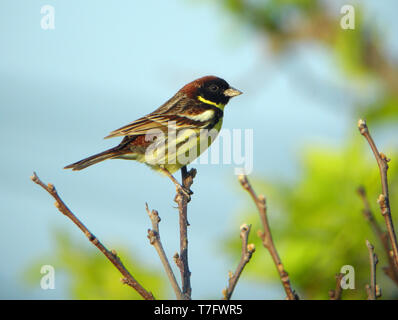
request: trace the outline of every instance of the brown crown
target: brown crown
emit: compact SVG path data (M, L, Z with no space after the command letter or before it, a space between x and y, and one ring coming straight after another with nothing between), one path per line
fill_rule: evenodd
M197 93L197 89L200 88L205 82L217 79L219 78L215 76L206 76L199 78L187 84L179 90L184 93L189 97L195 97Z

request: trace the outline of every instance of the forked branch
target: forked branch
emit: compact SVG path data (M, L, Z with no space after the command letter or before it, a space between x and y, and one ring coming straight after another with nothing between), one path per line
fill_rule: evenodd
M330 300L341 300L342 292L341 282L345 274L339 273L335 275L336 281L336 287L334 290L330 290L329 293Z
M67 217L86 235L90 242L96 246L106 257L120 272L124 277L120 280L124 283L130 286L134 289L146 300L153 300L155 299L152 293L143 288L138 282L129 272L123 264L117 254L115 250L108 250L86 227L71 211L63 201L58 194L53 184L49 184L47 185L42 182L34 172L31 180L40 186L52 196L56 200L55 205L58 210Z
M248 244L248 239L251 227L251 225L244 224L240 227L241 233L240 231L240 236L242 243L242 249L241 258L235 273L230 273L229 278L228 287L223 290L223 300L230 300L237 283L243 270L246 265L250 260L255 250L255 244Z
M289 276L284 267L274 244L268 221L267 214L266 206L265 197L261 195L257 196L251 185L248 180L247 175L240 175L239 180L243 188L249 193L257 207L260 217L261 222L264 230L257 233L262 240L263 246L268 250L275 264L281 280L288 299L291 300L295 300L300 299L296 293L292 288L290 282Z
M391 160L387 158L385 154L379 152L366 124L364 120L360 119L358 122L358 127L360 132L365 138L368 142L372 150L378 164L381 179L382 191L378 198L378 203L380 207L381 212L385 220L386 225L390 243L391 244L393 260L394 260L395 268L398 268L398 247L397 240L392 219L391 212L389 197L388 181L387 176L388 166L388 162Z
M398 286L398 270L395 266L393 257L393 253L391 250L388 233L383 230L382 229L375 218L372 211L367 197L365 188L361 186L357 190L358 193L363 202L364 207L362 212L363 212L365 218L369 223L372 229L375 234L379 239L382 244L388 259L389 265L388 267L383 267L383 270L387 276L391 278Z
M174 274L172 270L169 262L160 239L159 227L159 223L161 220L159 216L157 211L155 210L150 211L146 203L146 210L151 221L152 225L152 229L148 229L148 237L150 244L154 246L159 256L168 277L176 296L177 300L182 300L183 298L181 290L177 282Z

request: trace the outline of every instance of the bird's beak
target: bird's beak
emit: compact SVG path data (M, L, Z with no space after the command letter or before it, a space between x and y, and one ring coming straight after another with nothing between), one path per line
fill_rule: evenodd
M224 91L224 95L228 97L234 97L244 93L239 90L232 87L229 88Z

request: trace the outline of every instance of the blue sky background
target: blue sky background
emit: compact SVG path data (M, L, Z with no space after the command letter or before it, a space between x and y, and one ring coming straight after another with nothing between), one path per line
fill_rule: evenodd
M222 77L245 93L229 103L225 113L224 128L254 129L254 175L292 179L299 174L298 156L300 148L311 143L340 145L347 134L351 119L348 109L355 99L338 89L327 100L305 75L311 73L341 89L345 82L326 49L306 44L292 52L293 59L280 63L267 53L258 35L236 23L211 2L179 1L21 1L2 0L0 4L0 138L2 149L0 176L0 247L2 254L0 269L0 299L19 298L27 299L68 298L61 280L55 291L24 287L21 273L33 259L52 250L51 230L57 225L86 242L80 231L54 208L52 199L28 179L34 170L46 182L53 182L63 198L89 228L110 248L122 242L143 260L161 268L158 257L145 236L150 223L144 209L145 202L159 211L162 218L162 238L170 258L178 248L177 225L177 211L173 209L175 188L170 181L138 163L118 160L108 161L81 172L62 171L63 166L115 145L120 139L101 140L111 131L157 108L186 83L200 76L212 74ZM225 286L228 270L235 268L236 263L223 254L220 239L231 230L237 230L245 219L236 215L246 202L246 195L240 190L232 165L197 165L198 175L192 188L195 192L189 208L190 265L194 298L218 297ZM396 2L384 0L379 2L365 1L367 17L385 31L385 40L393 56L397 56L398 48L397 39ZM283 298L281 287L259 285L243 279L235 293L234 298ZM40 8L47 3L55 7L55 30L42 31Z

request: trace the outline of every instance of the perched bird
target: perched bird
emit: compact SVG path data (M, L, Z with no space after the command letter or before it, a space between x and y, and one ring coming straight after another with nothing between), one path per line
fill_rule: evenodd
M213 76L205 76L189 83L183 87L169 100L153 112L110 133L106 138L125 136L118 146L79 161L65 167L65 169L80 170L107 159L120 159L135 160L147 164L153 169L168 175L182 192L188 193L174 178L172 174L198 157L212 142L222 126L224 107L232 97L239 95L243 92L232 87L223 79Z

